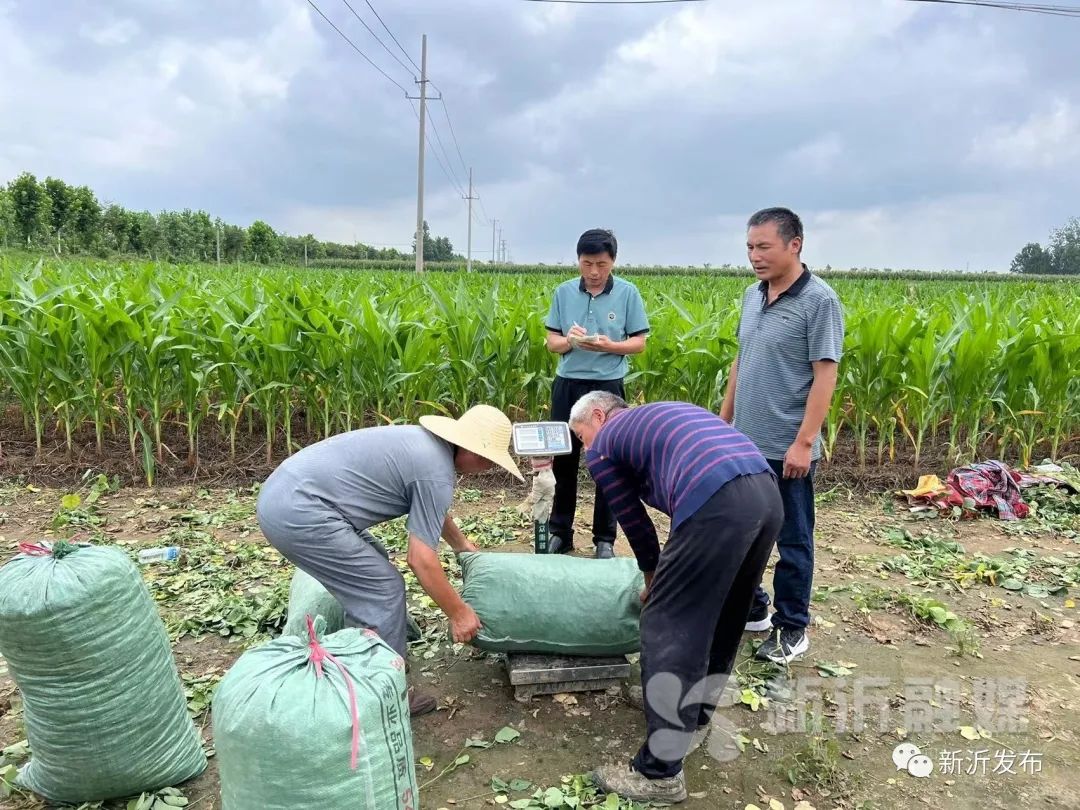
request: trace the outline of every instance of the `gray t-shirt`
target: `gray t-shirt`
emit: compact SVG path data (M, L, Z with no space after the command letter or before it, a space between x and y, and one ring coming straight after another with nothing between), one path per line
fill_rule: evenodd
M452 445L419 426L393 425L356 430L334 436L304 448L283 462L265 482L260 498L279 503L288 499L291 509L318 512L329 508L339 513L358 531L407 514L407 530L432 548L436 548L442 531L443 522L450 508L456 477Z
M804 264L804 272L794 285L771 304L767 304L767 283L753 284L745 291L738 331L738 371L734 407L734 427L753 441L767 459L782 460L799 432L805 413L807 400L814 377L813 362L823 360L840 361L843 353L844 321L842 306L836 294L827 283L811 274ZM812 447L812 459L817 460L821 454L820 434Z

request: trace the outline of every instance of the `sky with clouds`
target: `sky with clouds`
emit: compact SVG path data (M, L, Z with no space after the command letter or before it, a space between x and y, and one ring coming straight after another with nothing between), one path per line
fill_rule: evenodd
M474 254L491 257L491 216L499 220L515 262L572 262L576 236L589 226L614 228L626 264L744 264L745 219L760 206L787 205L801 213L808 229L804 257L812 266L1003 270L1020 247L1080 214L1080 19L889 0L722 0L649 6L578 6L506 0L372 0L372 5L418 63L420 33L428 33L430 77L446 99L429 107L458 184L465 175L445 116L447 112L481 198L474 229ZM228 3L146 0L88 4L65 0L0 0L0 183L25 170L92 186L102 199L141 209L201 208L243 225L260 218L287 232L408 247L415 222L417 119L401 90L366 64L304 0L248 0ZM466 203L428 150L426 215L432 230L466 249ZM314 0L326 15L403 87L415 92L413 77L372 38L342 0ZM350 0L353 9L395 49L364 0Z

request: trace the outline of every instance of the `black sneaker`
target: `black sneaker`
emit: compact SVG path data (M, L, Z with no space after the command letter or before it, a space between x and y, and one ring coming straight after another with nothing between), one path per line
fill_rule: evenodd
M745 632L761 632L769 630L773 627L768 609L768 605L753 608L749 613L746 621L745 628Z
M610 559L615 556L613 550L613 543L604 541L597 541L595 544L595 553L594 555L596 559Z
M572 542L567 541L558 535L553 535L549 536L548 554L567 554L573 551L573 547Z
M803 655L809 648L809 641L804 629L778 629L771 633L769 637L759 648L756 654L757 659L770 661L777 664L783 665Z

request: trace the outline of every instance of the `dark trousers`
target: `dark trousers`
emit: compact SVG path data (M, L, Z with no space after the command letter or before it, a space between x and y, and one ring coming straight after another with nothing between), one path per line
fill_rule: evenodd
M573 526L576 509L579 465L582 446L576 435L572 435L572 452L566 455L554 456L553 461L553 472L556 482L553 507L549 522L549 534L559 536L572 545L574 531ZM587 393L600 390L625 397L623 380L589 380L565 378L556 375L553 386L551 420L568 421L572 406ZM601 541L613 543L616 535L616 520L599 488L595 492L592 529L594 543Z
M736 478L721 488L697 512L674 531L662 551L641 620L641 665L644 690L647 738L633 762L634 769L652 780L678 775L694 732L708 723L735 661L754 589L762 575L782 522L782 504L775 479L769 472Z
M783 461L768 460L777 477L784 510L784 520L777 542L779 560L775 568L773 579L775 614L771 620L775 628L800 630L805 629L810 623L809 611L813 582L815 509L813 480L817 462L812 463L808 477L783 479ZM751 609L766 609L770 603L769 596L759 584L755 592Z

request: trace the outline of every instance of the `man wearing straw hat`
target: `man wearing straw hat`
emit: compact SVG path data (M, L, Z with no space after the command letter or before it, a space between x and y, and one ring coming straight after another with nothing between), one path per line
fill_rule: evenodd
M510 420L496 408L477 404L457 419L429 415L420 417L420 425L395 425L362 429L340 434L306 447L283 462L263 484L256 508L261 529L271 544L299 568L319 581L342 605L348 625L372 628L404 659L407 652L406 588L402 575L374 546L369 527L407 515L408 546L407 562L423 589L448 616L454 642L470 642L481 626L480 619L451 586L444 573L436 549L441 536L455 552L476 551L449 514L457 475L482 472L498 465L523 481L520 471L508 451L512 430ZM410 693L410 711L413 716L435 710L435 699Z

